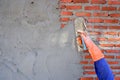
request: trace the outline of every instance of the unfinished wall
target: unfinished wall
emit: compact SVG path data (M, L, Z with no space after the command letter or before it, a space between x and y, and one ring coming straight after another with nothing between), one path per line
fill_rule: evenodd
M87 21L87 23L88 31L91 37L101 49L105 55L106 58L112 69L115 76L115 80L120 80L120 0L60 0L61 15L60 19L61 23L61 28L67 27L66 25L69 21L73 21L76 17L84 17ZM83 54L82 53L83 60L79 63L83 65L82 69L84 70L83 72L83 76L79 79L82 80L96 80L96 77L94 69L93 62L91 59L91 57L87 51Z
M59 21L59 17L58 0L0 0L0 80L78 80L80 76L82 73L81 67L79 63L80 61L80 54L76 51L75 47L74 32L73 24L71 21L67 28L61 29L60 26Z

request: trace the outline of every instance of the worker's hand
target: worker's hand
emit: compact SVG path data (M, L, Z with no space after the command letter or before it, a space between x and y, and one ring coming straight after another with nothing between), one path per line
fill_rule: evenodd
M77 31L79 35L80 34L81 37L84 38L85 41L88 37L87 33L83 31L79 30Z
M82 46L82 41L81 36L79 36L75 39L77 40L77 44L80 46Z
M104 58L104 55L101 51L94 43L87 34L86 32L82 31L78 31L78 35L79 33L82 38L83 38L86 45L90 54L91 54L93 61L97 61L101 59L102 58Z
M86 45L88 49L91 48L92 45L90 45L94 43L93 42L87 34L86 32L80 30L76 31L79 33L77 34L81 34L79 35L83 38Z

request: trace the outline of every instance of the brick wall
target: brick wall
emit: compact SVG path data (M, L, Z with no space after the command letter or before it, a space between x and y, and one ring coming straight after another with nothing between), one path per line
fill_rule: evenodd
M68 21L73 20L77 17L84 17L87 21L88 33L89 31L90 36L96 43L98 45L105 55L106 58L112 69L115 76L115 80L120 80L120 0L60 0L60 10L61 8L60 16L61 28L64 28ZM82 53L82 61L80 61L80 64L84 67L82 67L84 71L83 74L83 76L79 79L82 80L97 80L94 69L93 62L90 55L89 55L87 51L85 51L83 55Z

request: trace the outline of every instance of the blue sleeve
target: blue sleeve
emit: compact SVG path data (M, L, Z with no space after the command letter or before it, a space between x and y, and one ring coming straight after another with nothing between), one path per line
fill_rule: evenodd
M109 66L107 62L104 58L103 58L99 60L95 62L94 61L95 70L99 80L114 80L114 77L112 71Z

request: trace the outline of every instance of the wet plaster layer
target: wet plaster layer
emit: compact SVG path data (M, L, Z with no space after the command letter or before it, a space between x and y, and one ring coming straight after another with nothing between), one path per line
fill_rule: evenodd
M73 25L73 22L69 22L69 23L64 29L60 29L59 20L58 0L0 0L0 80L77 80L80 78L82 71L80 63L79 65L80 59L80 53L77 53L75 46L75 37Z

